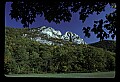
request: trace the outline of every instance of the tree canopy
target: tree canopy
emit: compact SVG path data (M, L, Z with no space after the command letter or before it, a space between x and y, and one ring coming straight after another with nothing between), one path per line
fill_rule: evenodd
M94 11L97 15L99 14L103 11L105 11L105 8L107 4L110 4L110 6L116 9L116 4L112 2L98 2L93 1L93 2L84 0L86 1L81 0L77 1L69 0L62 1L56 0L58 1L44 0L39 2L35 1L23 1L19 0L17 1L13 1L13 3L11 5L12 9L10 15L12 19L16 19L16 21L21 20L21 22L23 25L23 27L29 27L29 24L31 24L36 21L35 20L36 16L39 15L40 17L43 16L45 17L45 21L46 20L49 22L55 22L57 24L61 23L61 21L67 22L71 22L70 21L72 17L72 14L70 13L74 13L79 12L79 18L84 24L84 22L89 15L94 13ZM93 27L83 27L83 32L84 32L86 37L90 37L90 32L92 32L98 36L95 37L100 38L100 42L101 41L105 38L109 38L110 33L113 40L116 35L116 26L115 28L116 20L116 10L105 16L107 20L103 20L103 19L96 21L94 21L94 23ZM104 28L108 30L109 32L108 34L104 29Z
M81 72L95 72L102 71L114 71L116 67L115 62L115 60L116 54L114 53L101 48L94 47L89 45L81 44L77 45L71 44L57 45L49 45L40 43L29 38L21 36L25 33L22 32L28 31L26 29L22 28L12 28L6 27L5 29L6 33L5 38L5 45L4 64L4 73L7 74L19 74L42 73L62 73ZM111 47L110 49L112 49Z

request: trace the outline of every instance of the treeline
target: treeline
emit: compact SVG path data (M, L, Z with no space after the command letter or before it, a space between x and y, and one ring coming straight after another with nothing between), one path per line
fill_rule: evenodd
M100 41L95 43L88 44L95 47L102 48L105 50L110 51L115 53L116 47L116 42L111 40L102 40L104 41Z
M98 48L87 45L82 45L84 44L78 45L72 45L72 43L67 44L62 46L52 45L41 44L38 42L30 40L29 38L21 37L21 33L24 32L19 29L8 28L10 29L6 29L5 42L5 53L4 58L5 56L4 62L4 66L5 74L17 74L24 73L22 74L33 73L52 73L71 72L86 72L105 71L111 71L115 70L115 53L110 52L105 50L101 48Z

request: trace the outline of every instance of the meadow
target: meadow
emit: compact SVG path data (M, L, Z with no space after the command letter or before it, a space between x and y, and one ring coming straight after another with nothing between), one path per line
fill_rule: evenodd
M53 73L39 74L18 74L4 75L7 77L34 77L47 78L115 78L115 71L112 71L108 72L101 72L87 73Z

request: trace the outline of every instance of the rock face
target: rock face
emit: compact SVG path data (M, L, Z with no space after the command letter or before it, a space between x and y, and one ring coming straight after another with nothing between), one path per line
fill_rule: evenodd
M44 26L40 28L40 32L47 35L49 37L56 38L60 38L62 34L61 33L60 31L57 31L50 27L48 27L48 28Z
M85 44L87 43L82 40L84 39L82 39L77 35L74 33L68 31L68 32L65 33L61 38L61 39L72 42L79 44Z
M52 41L45 40L40 37L35 37L34 40L44 44L46 44L53 45L51 44L55 45L54 44Z
M44 44L55 45L55 44L58 45L63 45L63 44L59 42L59 43L54 41L50 39L50 38L54 39L52 38L59 40L67 41L72 42L78 44L85 44L87 43L83 41L85 40L81 39L77 34L67 31L63 36L61 32L56 30L51 27L41 26L43 27L39 27L36 29L37 28L33 29L35 28L31 29L31 32L35 32L31 34L33 34L38 33L35 35L39 35L30 39L33 40L34 40ZM28 35L26 34L22 35L25 37ZM40 36L42 35L46 36L44 37Z

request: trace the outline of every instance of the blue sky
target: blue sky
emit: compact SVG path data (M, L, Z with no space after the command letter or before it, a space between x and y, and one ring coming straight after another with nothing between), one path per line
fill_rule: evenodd
M81 20L79 20L79 13L74 13L72 14L72 18L70 22L62 22L59 24L57 24L53 22L50 23L46 20L45 20L44 16L41 17L37 16L36 18L36 22L34 22L31 26L30 24L30 28L33 27L47 26L50 27L54 28L56 30L60 30L62 34L65 34L66 31L70 31L74 33L75 33L81 37L79 38L83 38L85 42L89 44L89 43L93 43L99 41L99 39L95 37L97 36L95 35L92 33L91 32L91 37L89 38L85 37L83 32L82 29L83 27L90 26L92 27L93 25L94 20L96 20L105 19L105 15L113 11L112 7L111 9L109 5L107 5L105 9L105 12L101 12L101 14L97 15L94 13L93 15L89 15L89 16L83 24ZM23 28L23 26L20 21L16 22L13 18L12 20L11 17L9 15L11 7L11 3L9 2L7 2L5 8L5 26L7 26L17 28ZM110 40L111 40L111 38L107 38Z

